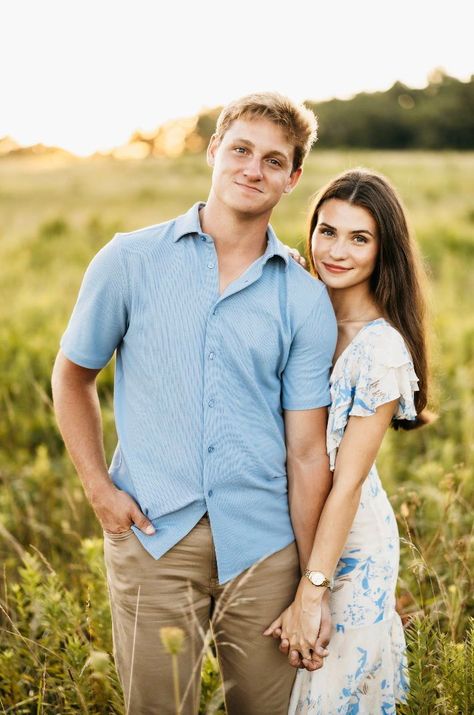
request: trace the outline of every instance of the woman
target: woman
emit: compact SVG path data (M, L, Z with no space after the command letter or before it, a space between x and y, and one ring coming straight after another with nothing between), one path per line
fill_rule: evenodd
M385 177L360 169L347 171L329 183L317 198L310 221L309 253L312 270L326 283L337 317L339 332L331 379L331 402L327 431L327 448L335 478L317 528L312 552L293 604L265 632L282 638L282 649L287 652L292 634L297 633L308 611L320 618L321 602L329 581L335 580L329 596L332 619L331 651L321 670L298 670L290 705L290 715L309 713L316 715L360 715L395 714L396 702L404 700L408 685L405 670L405 644L401 621L395 610L395 591L399 560L399 538L394 514L373 463L387 427L411 429L427 422L427 368L424 321L424 304L420 282L420 269L400 201ZM307 667L311 654L301 653Z

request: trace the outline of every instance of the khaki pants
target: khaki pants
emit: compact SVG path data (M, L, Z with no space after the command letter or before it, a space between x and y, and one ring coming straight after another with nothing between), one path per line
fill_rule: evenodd
M115 660L124 690L127 715L176 715L172 657L161 644L160 629L165 626L177 626L185 631L184 645L178 658L180 714L197 715L199 707L200 671L202 658L209 640L211 626L225 688L227 715L287 715L290 693L296 672L278 650L277 642L262 635L263 630L292 602L299 579L299 567L295 542L269 557L226 584L218 585L214 546L208 519L206 515L185 538L158 560L149 555L131 531L118 535L105 534L105 555L112 614Z

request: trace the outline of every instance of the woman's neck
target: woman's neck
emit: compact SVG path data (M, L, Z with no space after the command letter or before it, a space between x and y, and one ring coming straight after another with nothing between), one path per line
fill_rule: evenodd
M361 284L350 288L332 289L328 290L336 316L338 324L355 323L365 323L383 316L382 312L376 303L366 284Z

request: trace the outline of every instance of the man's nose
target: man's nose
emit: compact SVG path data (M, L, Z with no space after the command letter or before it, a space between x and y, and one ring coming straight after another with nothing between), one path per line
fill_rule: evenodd
M261 161L258 157L254 156L250 157L244 168L244 175L248 178L255 181L262 179L262 174Z

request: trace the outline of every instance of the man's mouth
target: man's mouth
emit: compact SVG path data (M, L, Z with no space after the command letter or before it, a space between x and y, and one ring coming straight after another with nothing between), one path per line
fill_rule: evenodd
M249 186L249 185L238 182L235 182L237 185L245 189L247 189L251 191L254 191L259 193L263 193L264 192L260 189L254 186Z

